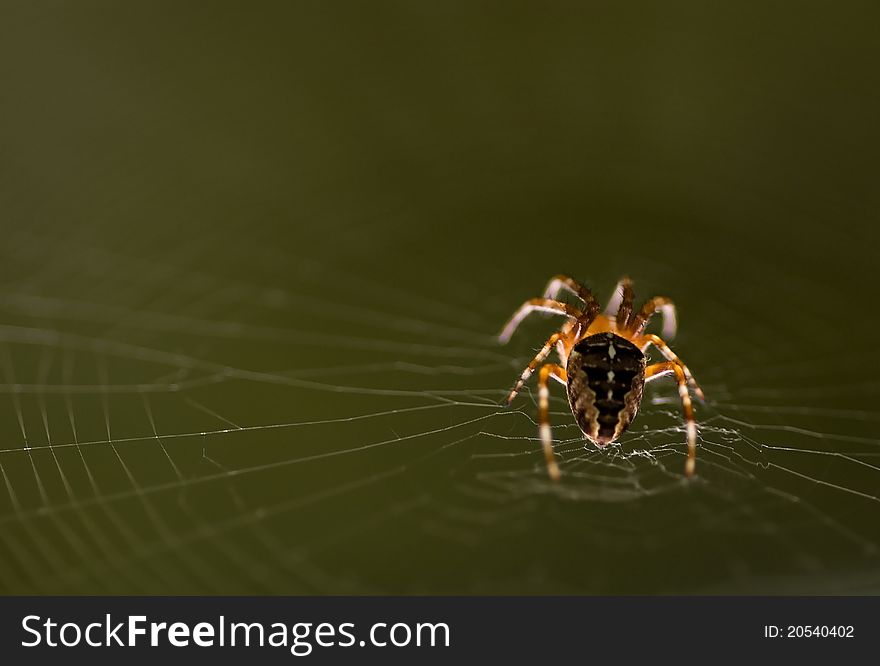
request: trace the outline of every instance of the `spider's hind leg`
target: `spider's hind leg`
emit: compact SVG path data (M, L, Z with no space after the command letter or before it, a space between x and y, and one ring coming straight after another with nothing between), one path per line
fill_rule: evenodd
M673 361L665 361L647 366L645 373L645 379L646 383L671 373L675 374L678 385L678 389L686 422L688 453L685 468L685 474L689 477L694 474L696 458L696 441L697 431L693 407L688 388L687 379L681 364Z
M685 364L671 349L662 338L653 334L643 334L645 335L636 336L631 340L644 351L649 346L653 344L667 360L679 366L682 370L686 379L687 384L692 388L701 402L705 402L705 395Z
M549 415L549 390L548 381L551 376L565 386L567 382L567 375L565 369L555 364L545 364L540 369L538 382L539 394L538 412L539 432L549 477L554 481L558 481L561 475L558 464L555 459Z

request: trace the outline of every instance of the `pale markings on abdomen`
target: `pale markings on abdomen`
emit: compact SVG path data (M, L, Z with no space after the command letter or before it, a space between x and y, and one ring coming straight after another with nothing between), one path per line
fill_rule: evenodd
M569 402L579 426L586 436L598 445L604 445L618 438L635 416L638 410L644 383L645 358L643 353L629 341L610 332L591 336L578 343L569 356L567 365Z

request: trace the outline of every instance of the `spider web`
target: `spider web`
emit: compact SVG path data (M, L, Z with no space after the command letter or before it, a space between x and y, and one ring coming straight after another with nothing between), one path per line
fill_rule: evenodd
M0 422L0 589L8 593L381 593L878 592L880 442L877 438L876 381L840 369L858 367L858 352L831 348L808 363L779 337L752 335L740 325L751 315L745 299L722 291L709 313L681 310L682 330L674 345L706 389L708 404L699 406L698 476L689 482L683 475L686 446L674 383L652 382L637 420L618 446L601 451L585 446L561 393L554 388L552 419L564 482L554 485L546 477L535 423L536 405L528 387L510 410L498 404L555 321L536 317L523 324L509 347L499 347L493 336L512 308L543 285L530 274L511 282L488 270L475 282L442 274L443 291L391 279L358 263L298 256L258 243L238 243L239 272L192 270L193 247L151 259L78 241L53 244L36 232L17 231L8 244L16 249L0 298L0 391L6 395Z

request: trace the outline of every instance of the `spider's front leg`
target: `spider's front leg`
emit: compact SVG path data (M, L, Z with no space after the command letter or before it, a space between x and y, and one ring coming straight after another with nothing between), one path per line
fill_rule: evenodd
M555 364L545 364L540 369L538 382L539 394L538 414L539 432L545 457L548 475L554 481L559 481L561 475L558 464L555 459L549 415L549 390L548 381L551 376L565 386L567 382L567 375L565 369Z
M629 298L629 308L632 309L632 304L634 297L631 278L625 276L618 281L615 287L611 297L606 306L604 313L607 317L613 319L618 316L619 311L624 302L627 297Z
M614 293L619 294L620 300L615 316L615 327L621 331L625 331L629 329L630 324L633 314L635 294L633 289L632 282L628 277L624 277L619 281L617 291Z
M676 309L674 304L668 297L658 296L652 298L646 302L631 323L631 329L634 335L642 335L651 318L658 312L662 313L663 320L662 333L663 338L670 339L675 337L677 329L677 324Z
M590 290L574 279L567 275L561 274L553 277L548 283L545 289L544 298L551 299L556 299L561 290L565 290L577 296L584 304L584 309L591 319L595 317L599 310L599 306L594 296Z
M523 303L505 325L499 335L499 340L502 344L506 344L521 321L532 312L539 311L555 314L565 315L574 320L581 320L585 318L585 313L573 306L559 301L543 298L533 298Z
M691 477L695 471L696 451L696 437L697 433L693 407L688 388L687 378L680 362L670 361L665 361L647 366L645 373L645 379L646 383L671 373L675 374L686 423L687 435L688 454L685 469L686 476Z

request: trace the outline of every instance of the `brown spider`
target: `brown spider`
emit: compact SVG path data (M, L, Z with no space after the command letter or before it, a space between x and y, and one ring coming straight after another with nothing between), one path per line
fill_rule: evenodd
M665 375L675 374L686 420L688 453L685 469L686 476L694 475L696 453L696 426L688 384L702 401L703 394L687 367L658 335L643 333L651 317L658 312L663 314L663 336L672 339L677 327L675 306L667 297L655 297L648 300L638 313L634 313L634 294L631 280L625 277L620 280L603 314L599 313L599 305L591 291L567 275L557 275L549 281L543 298L528 299L512 316L499 335L500 342L506 343L522 320L534 310L565 315L569 320L551 336L523 372L506 399L508 406L539 364L539 430L549 475L555 482L561 475L555 460L549 418L549 396L548 381L551 377L566 386L571 411L584 435L600 449L617 440L635 418L642 399L644 384ZM644 351L653 344L667 360L647 366ZM563 288L576 295L584 304L578 307L554 299ZM562 365L542 363L555 346Z

